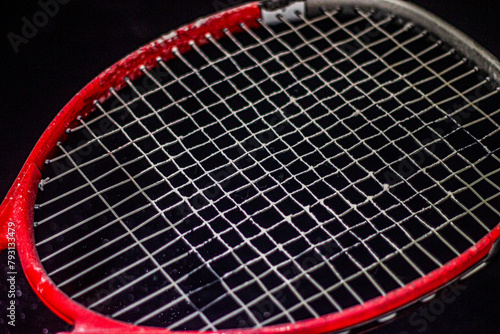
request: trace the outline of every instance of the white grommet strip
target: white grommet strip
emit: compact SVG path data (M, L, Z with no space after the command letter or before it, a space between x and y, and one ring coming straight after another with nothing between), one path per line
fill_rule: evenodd
M262 18L264 23L269 25L273 25L281 23L280 17L288 21L296 21L300 19L296 12L299 12L305 16L305 1L298 1L300 2L295 2L283 8L278 9L270 11L271 10L262 9Z

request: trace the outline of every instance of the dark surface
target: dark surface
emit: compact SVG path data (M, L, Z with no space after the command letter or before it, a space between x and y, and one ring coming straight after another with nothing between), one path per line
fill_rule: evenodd
M84 1L74 0L60 6L59 11L25 44L19 44L19 52L15 53L7 37L9 31L20 35L24 17L31 21L34 14L42 9L36 1L4 1L0 6L0 23L2 27L0 48L0 78L2 85L0 92L0 155L2 159L0 166L0 198L4 197L33 146L53 117L75 93L103 70L133 50L169 30L220 9L244 2L240 0L138 1ZM408 312L406 316L398 319L389 324L371 331L373 333L493 333L500 324L500 290L498 286L500 275L500 260L474 276L456 290L458 295L453 302L434 303ZM433 0L414 0L419 4L461 29L499 58L500 45L498 41L500 24L494 0ZM39 302L27 283L18 265L17 286L18 291L17 320L15 330L6 324L6 257L5 253L0 256L0 333L53 333L71 329Z

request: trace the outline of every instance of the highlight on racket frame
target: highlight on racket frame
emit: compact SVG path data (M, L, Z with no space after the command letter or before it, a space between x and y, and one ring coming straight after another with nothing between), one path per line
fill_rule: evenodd
M36 294L60 317L76 327L74 331L92 333L115 331L159 333L174 331L241 333L327 333L392 319L398 311L420 301L429 301L439 289L482 268L495 252L500 230L500 132L500 62L446 22L411 4L393 0L310 0L251 3L205 18L153 41L106 70L74 97L55 118L36 145L0 209L0 249L16 247L25 273Z

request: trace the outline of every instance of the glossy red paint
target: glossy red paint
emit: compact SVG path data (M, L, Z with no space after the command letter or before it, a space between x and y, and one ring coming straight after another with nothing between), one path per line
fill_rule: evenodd
M147 333L151 334L170 333L169 329L145 328L127 324L108 318L89 310L72 300L55 286L43 268L36 251L34 236L33 213L37 190L45 160L50 158L58 143L64 140L66 129L80 116L85 117L92 111L93 101L104 101L109 95L109 88L121 89L125 84L123 78L128 77L133 80L141 76L140 66L154 67L159 56L166 61L173 58L172 50L176 48L182 53L190 50L189 42L193 41L199 45L207 43L206 34L210 33L214 38L224 37L223 29L228 29L234 33L241 30L239 24L244 23L251 28L257 27L260 16L260 9L258 3L252 3L216 15L189 25L148 44L117 63L96 78L74 97L55 118L38 142L0 208L0 250L7 248L7 222L16 222L16 244L25 274L36 293L55 313L69 323L75 326L74 333ZM323 333L338 330L362 323L391 312L436 290L460 276L486 256L490 251L494 243L500 236L500 225L477 244L459 257L424 277L383 297L379 297L364 304L350 308L341 313L333 314L316 319L259 329L246 329L221 331L216 333L239 334L264 334L293 333L300 334Z

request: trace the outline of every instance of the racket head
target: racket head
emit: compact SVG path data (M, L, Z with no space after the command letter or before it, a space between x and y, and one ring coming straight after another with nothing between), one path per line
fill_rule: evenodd
M111 330L144 331L145 329L113 320L91 311L70 299L56 287L45 271L37 255L34 237L33 218L37 190L42 177L45 161L52 156L57 149L58 142L64 141L67 127L77 123L79 117L87 117L94 107L94 101L104 102L110 95L109 88L118 89L125 87L124 78L129 77L132 81L143 75L139 67L154 68L158 57L166 61L174 57L172 52L176 47L181 53L188 52L191 48L190 44L193 39L198 46L207 43L207 34L211 34L215 39L225 37L221 29L229 29L233 34L242 31L241 22L251 28L258 27L257 20L261 18L261 9L259 4L253 3L223 13L178 30L174 40L170 34L145 46L111 67L84 88L56 117L37 144L0 209L0 222L16 222L16 245L26 274L33 288L44 302L59 316L70 323L74 323L77 331L102 331ZM272 333L285 331L301 333L321 333L346 328L376 318L389 315L399 308L421 299L466 273L487 258L500 234L500 228L496 227L473 247L437 270L405 287L340 313L324 316L318 319L302 321L298 323L253 330L234 330L234 332L252 332ZM434 32L451 44L456 39L460 41L456 48L484 69L496 80L498 79L498 62L490 55L454 29L427 13L410 5L389 1L382 1L376 6L399 15L410 15L409 19L423 26L431 25ZM341 1L333 3L318 0L315 8L327 6L352 6L352 1ZM1 238L0 248L8 249L7 239ZM359 1L356 5L372 7L368 2ZM164 329L147 328L152 332L165 332ZM4 229L4 235L8 229L7 224L3 223L0 227Z

